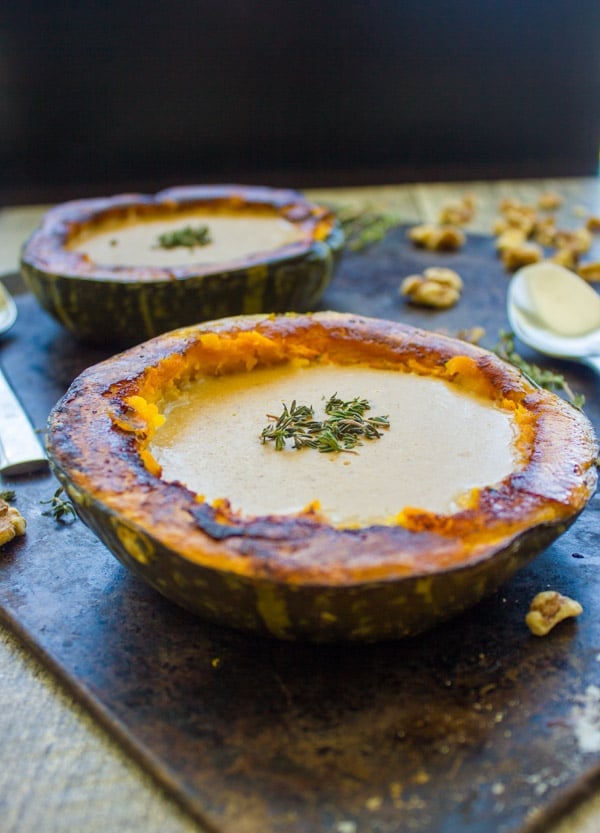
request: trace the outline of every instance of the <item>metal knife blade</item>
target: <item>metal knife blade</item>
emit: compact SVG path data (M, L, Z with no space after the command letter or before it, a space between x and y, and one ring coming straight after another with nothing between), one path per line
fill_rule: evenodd
M47 457L39 437L35 431L26 413L5 376L0 369L0 473L9 476L26 474L48 467Z

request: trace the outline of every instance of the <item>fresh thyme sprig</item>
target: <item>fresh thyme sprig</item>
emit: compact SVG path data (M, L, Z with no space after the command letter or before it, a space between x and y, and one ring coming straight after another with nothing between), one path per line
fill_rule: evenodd
M283 412L278 416L267 414L267 418L272 422L261 431L262 443L273 442L277 451L283 450L287 445L286 441L291 440L293 449L312 448L322 453L352 452L357 445L362 445L362 439L374 440L382 436L381 429L389 429L389 420L387 416L364 417L364 413L372 407L368 401L357 397L346 402L334 394L325 403L325 420L315 420L313 407L308 405L298 405L295 399L289 406L283 402Z
M512 332L501 330L499 334L499 341L493 350L497 355L515 366L535 384L546 389L557 392L562 391L574 407L581 409L585 406L585 396L574 392L563 375L549 369L544 369L523 359L515 348L515 337Z
M157 248L171 249L181 247L193 248L197 246L203 246L208 245L211 241L210 232L208 226L204 225L193 228L194 227L188 225L183 228L161 234L158 238Z
M345 235L347 248L353 251L360 251L377 242L382 241L388 231L401 224L400 218L392 213L384 212L378 212L373 209L356 209L348 207L336 209L336 213Z
M319 430L321 424L313 420L314 410L311 406L298 405L294 399L289 407L283 402L283 412L278 417L267 413L267 418L274 423L265 427L261 433L261 438L263 443L270 441L274 442L276 451L284 450L287 439L292 439L294 447L298 449L308 445L313 446L315 433Z
M73 505L69 500L62 497L63 491L63 487L58 487L51 499L40 501L41 504L49 506L49 509L42 512L43 515L53 517L57 522L66 523L75 520L76 514Z

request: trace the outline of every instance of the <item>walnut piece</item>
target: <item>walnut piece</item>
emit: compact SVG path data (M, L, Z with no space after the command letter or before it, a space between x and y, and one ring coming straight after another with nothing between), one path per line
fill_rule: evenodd
M579 263L577 270L579 275L587 281L592 283L595 282L600 282L600 261L593 261L595 262Z
M496 239L496 248L499 252L503 252L504 250L521 246L527 242L527 235L522 229L514 227L508 227L499 233Z
M551 192L546 192L540 195L538 199L538 207L543 210L553 210L559 208L563 203L563 199L560 194L550 191Z
M513 228L518 228L525 232L527 235L531 234L535 226L536 220L536 211L528 206L518 206L504 212L504 216L507 226Z
M424 281L411 296L411 300L416 303L435 308L447 308L456 304L460 297L460 292L454 288L439 283L435 281Z
M4 500L0 498L0 547L10 541L15 537L25 533L26 521L17 509L11 506Z
M542 591L535 596L531 603L529 611L525 618L526 624L534 635L541 636L545 635L564 619L579 616L583 611L581 604L572 598L563 595L555 591Z
M507 270L514 271L523 266L541 261L543 258L543 250L538 244L530 242L525 242L518 245L504 247L501 253L502 260Z
M408 232L409 239L416 245L423 247L433 251L448 251L458 249L464 245L465 241L465 235L461 229L452 225L421 224L413 227Z
M496 248L507 270L512 271L529 264L538 262L545 258L544 249L555 249L546 256L551 261L576 271L581 256L589 250L592 244L592 235L600 230L600 218L596 216L589 216L586 223L575 229L561 229L557 227L555 215L545 213L560 208L564 201L559 193L547 192L540 195L536 205L529 205L508 197L499 202L500 216L496 218L491 229L496 239Z
M449 268L443 267L429 267L424 270L423 275L425 280L451 287L460 291L463 287L463 282L459 274L455 271Z
M442 206L440 211L438 220L440 224L448 224L460 226L468 223L474 218L476 205L474 194L468 193L458 200L451 201Z
M572 231L568 230L560 230L556 232L554 243L558 248L569 248L577 255L583 254L589 250L592 244L592 236L590 231L585 226Z
M586 223L586 227L590 232L595 233L600 233L600 216L596 215L592 215L588 217Z
M455 335L458 339L475 345L479 344L485 335L485 328L479 325L475 325L472 327L458 330Z
M547 261L557 264L573 271L577 268L578 259L576 254L571 248L558 248L553 255Z
M413 274L404 278L400 286L400 294L404 296L411 296L423 282L423 276L418 274Z
M543 246L551 247L555 245L556 237L558 232L555 219L552 215L546 217L538 218L536 221L531 235L533 240Z
M459 274L453 270L443 267L431 267L424 270L423 275L409 275L402 282L400 286L400 294L408 298L410 302L420 305L436 308L447 308L453 306L459 300L463 284L462 280Z

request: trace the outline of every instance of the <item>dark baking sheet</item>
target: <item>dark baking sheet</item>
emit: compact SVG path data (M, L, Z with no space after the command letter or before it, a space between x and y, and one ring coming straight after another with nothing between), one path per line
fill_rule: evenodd
M598 495L567 534L491 598L450 623L416 639L378 645L317 647L265 640L208 625L167 602L124 570L79 521L65 527L42 513L57 484L48 473L2 483L17 489L17 505L28 520L28 536L3 548L0 557L0 610L2 618L66 683L71 690L181 802L191 814L221 833L390 833L484 833L539 830L593 785L600 772L600 681L600 554L597 543L600 502ZM410 248L401 228L368 252L346 256L322 306L397 319L451 332L479 323L487 329L484 345L493 346L506 323L504 301L508 277L495 257L492 240L472 235L461 253L437 256ZM20 320L1 348L0 358L38 427L76 373L105 355L78 345L41 312L30 295L19 297ZM408 308L396 293L401 277L435 263L455 266L466 284L461 303L450 311L429 313ZM531 636L523 622L531 597L549 587L573 596L584 605L584 614L541 639ZM588 399L587 413L600 426L598 379L583 367L553 362Z

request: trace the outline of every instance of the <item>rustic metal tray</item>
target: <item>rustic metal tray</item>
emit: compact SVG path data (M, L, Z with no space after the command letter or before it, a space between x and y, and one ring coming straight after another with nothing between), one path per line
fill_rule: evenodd
M600 777L600 641L599 498L598 494L570 531L486 602L420 638L377 645L310 646L261 639L209 625L176 608L125 571L83 524L61 525L43 513L57 485L49 473L2 483L17 490L16 504L28 520L27 536L5 547L0 555L0 616L155 777L197 818L221 833L347 833L409 831L420 833L479 833L541 831ZM486 327L485 346L493 346L506 323L504 302L508 278L488 237L471 236L461 253L437 255L413 249L400 228L367 252L346 255L321 307L403 320L452 333L475 324ZM37 426L42 426L51 407L77 373L106 354L78 345L40 310L29 294L18 297L20 318L0 357ZM460 305L443 313L408 308L396 292L402 277L436 263L453 266L462 274L466 287ZM532 596L550 587L580 600L585 614L561 625L544 639L531 636L523 621ZM553 362L588 399L587 414L600 427L598 380L585 368Z

